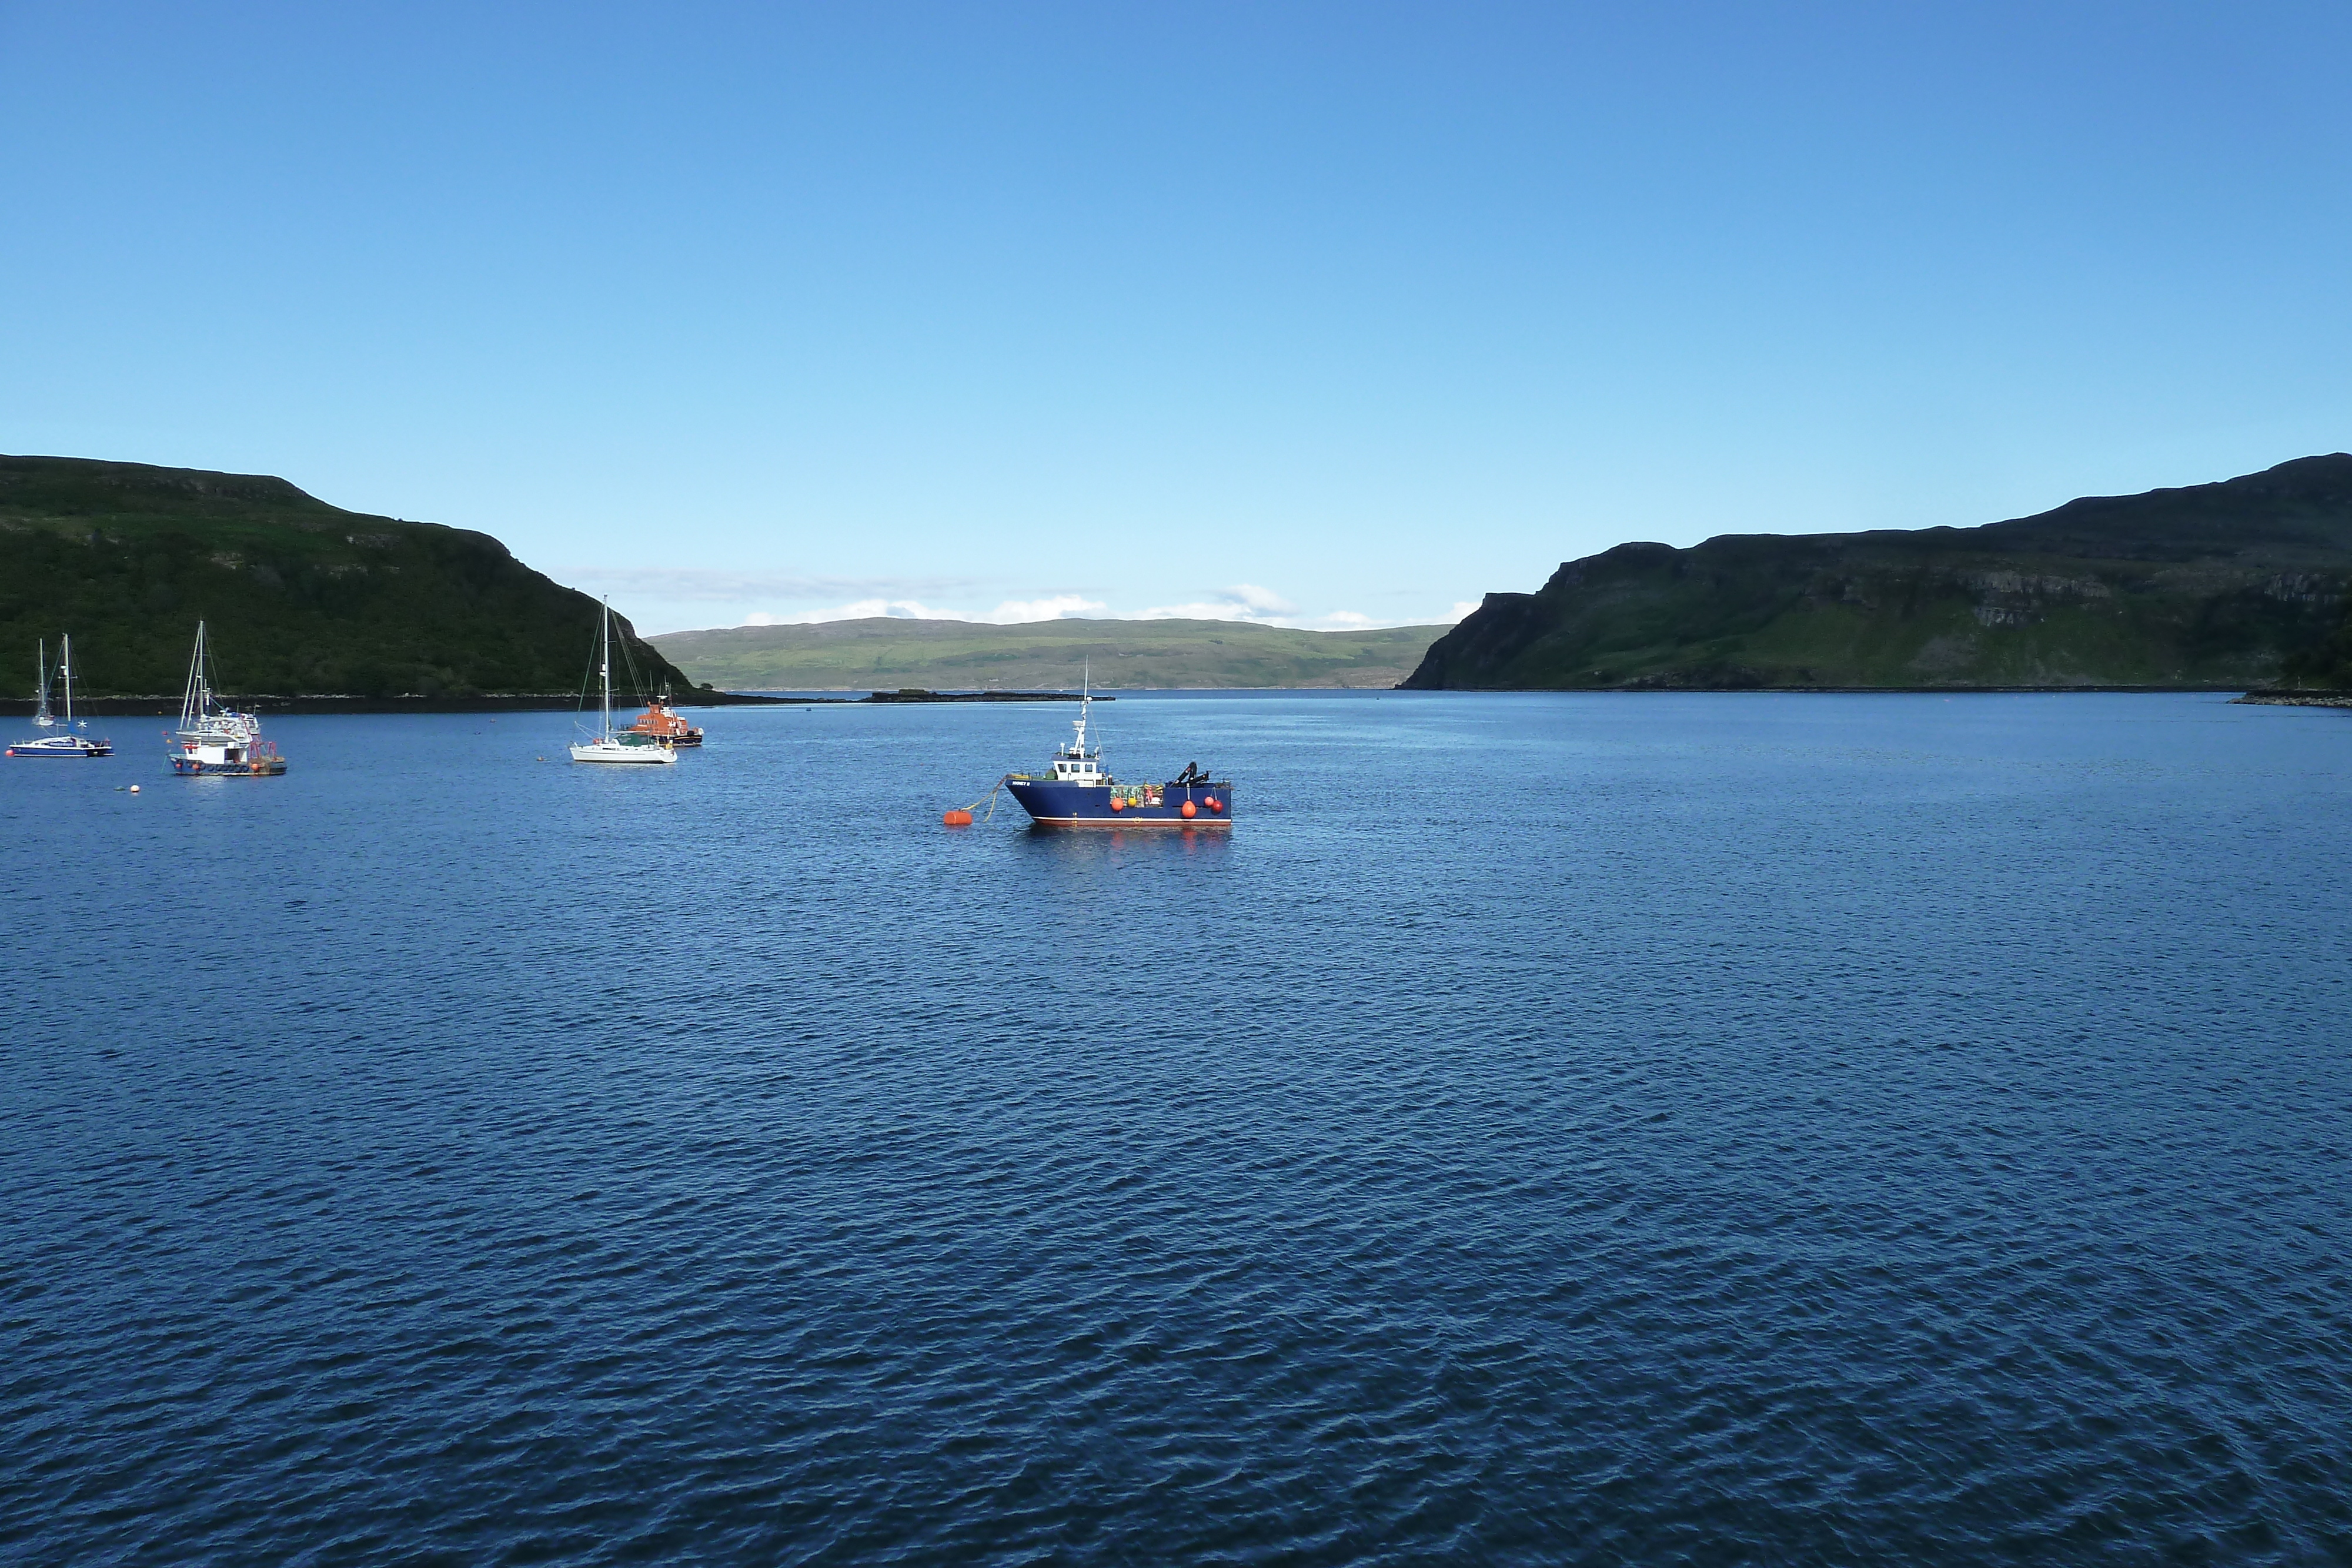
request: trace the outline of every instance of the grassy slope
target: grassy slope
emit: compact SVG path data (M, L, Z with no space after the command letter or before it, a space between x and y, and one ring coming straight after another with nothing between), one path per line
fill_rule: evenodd
M1215 621L1058 621L1004 626L952 622L873 618L818 624L729 628L664 634L652 642L695 680L735 690L887 689L899 687L1029 689L1074 689L1088 664L1096 685L1116 688L1388 687L1402 680L1444 628L1424 626L1366 632L1310 632Z
M1480 611L1435 644L1409 684L1422 687L2156 685L2239 685L2265 682L2326 632L2352 571L2352 455L2308 458L2222 484L2078 501L2037 517L1974 528L1798 537L1723 536L1687 549L1638 543L1565 564L1538 594L1491 594Z
M596 630L596 601L526 568L487 535L341 510L279 479L64 458L0 456L0 685L13 695L35 685L35 639L73 633L79 687L89 695L177 693L198 618L207 621L224 684L236 693L445 695L577 690ZM687 685L649 646L631 637L633 655L646 679Z

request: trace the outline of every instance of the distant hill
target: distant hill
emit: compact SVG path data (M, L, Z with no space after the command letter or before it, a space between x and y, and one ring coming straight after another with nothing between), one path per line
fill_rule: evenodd
M693 679L733 690L861 690L918 685L934 688L1074 689L1087 664L1097 686L1134 688L1391 687L1405 676L1444 627L1424 626L1360 632L1298 631L1221 620L1064 620L1010 625L891 618L871 618L819 623L728 628L663 634L651 642Z
M1436 642L1405 685L1419 689L2082 686L2246 687L2336 666L2333 656L2315 652L2340 622L2352 569L2352 455L2302 458L2240 479L2126 497L2083 498L2038 516L1972 528L1809 536L1725 535L1687 549L1635 542L1562 565L1538 593L1489 593L1478 611Z
M79 689L92 696L179 693L197 619L206 620L225 687L239 694L455 696L578 690L597 629L597 601L526 568L488 535L341 510L278 478L59 457L0 456L0 691L16 697L35 686L35 639L73 634ZM688 690L685 675L631 632L624 639L646 680Z

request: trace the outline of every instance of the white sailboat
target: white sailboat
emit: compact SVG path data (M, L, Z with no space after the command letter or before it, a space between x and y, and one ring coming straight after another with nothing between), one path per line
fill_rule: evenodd
M678 757L664 738L633 731L614 732L612 718L611 645L609 600L603 602L600 622L599 670L602 693L600 731L587 741L569 747L574 762L624 764L676 764Z

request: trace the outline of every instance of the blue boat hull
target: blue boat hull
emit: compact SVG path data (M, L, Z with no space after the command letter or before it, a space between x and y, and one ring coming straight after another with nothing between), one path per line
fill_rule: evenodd
M1169 785L1146 787L1161 800L1160 806L1125 804L1114 810L1113 798L1129 799L1135 791L1131 786L1088 786L1016 779L1007 780L1007 789L1038 825L1051 827L1087 827L1230 828L1233 811L1231 785L1224 783L1193 786ZM1191 818L1182 812L1187 802L1193 807Z
M112 747L104 742L84 742L77 740L73 745L51 745L37 741L19 744L6 747L5 754L8 758L94 758L110 755Z

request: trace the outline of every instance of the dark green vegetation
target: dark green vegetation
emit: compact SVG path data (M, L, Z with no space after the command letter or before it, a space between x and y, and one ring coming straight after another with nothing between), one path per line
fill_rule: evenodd
M1088 665L1096 685L1115 688L1385 687L1399 682L1444 628L1427 626L1362 632L1313 632L1221 621L1065 620L1011 625L870 617L815 624L729 628L664 634L652 642L696 680L738 690L886 690L902 686L1075 689Z
M2352 567L2352 455L2303 458L2224 483L2076 501L2038 516L1975 528L1812 536L1721 536L1688 549L1634 542L1562 566L1538 593L1496 593L1433 647L1406 685L1423 689L2079 686L2242 686L2296 677L2352 685L2352 628L2337 630Z
M597 601L521 565L498 540L479 533L344 511L314 498L282 479L69 458L0 456L0 689L13 696L35 686L35 639L73 634L78 688L92 696L179 693L197 620L206 620L223 687L236 694L463 696L578 691L597 632ZM686 692L689 683L650 646L626 633L630 652L643 678Z
M2283 675L2287 685L2352 693L2352 594L2347 594L2339 619L2326 635L2289 655L2284 663Z

